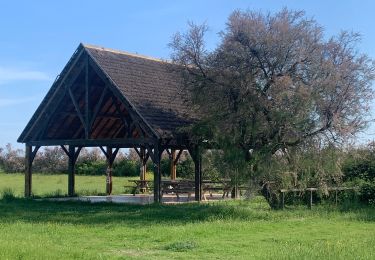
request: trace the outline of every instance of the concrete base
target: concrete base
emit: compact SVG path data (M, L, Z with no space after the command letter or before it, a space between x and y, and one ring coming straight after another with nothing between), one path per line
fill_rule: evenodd
M139 204L144 205L153 203L153 195L145 194L138 194L134 196L130 194L124 194L122 195L98 196L90 196L72 197L54 198L38 199L38 200L61 201L81 201L95 203L109 202L114 203L120 203ZM179 196L181 198L177 199L176 195L172 194L167 194L163 196L162 203L171 204L181 203L194 202L194 196L192 196L188 200L188 196L184 194ZM220 194L213 194L212 198L207 194L207 200L202 200L202 202L209 201L223 200L222 195Z

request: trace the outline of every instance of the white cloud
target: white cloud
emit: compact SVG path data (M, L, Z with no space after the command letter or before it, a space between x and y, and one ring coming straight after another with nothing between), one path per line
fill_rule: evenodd
M9 82L18 81L46 81L51 80L51 77L50 77L45 73L41 71L31 70L20 69L12 68L8 68L0 66L0 84L9 83Z
M32 96L32 97L14 98L0 98L0 107L5 107L10 106L17 105L41 99L40 98L40 96Z

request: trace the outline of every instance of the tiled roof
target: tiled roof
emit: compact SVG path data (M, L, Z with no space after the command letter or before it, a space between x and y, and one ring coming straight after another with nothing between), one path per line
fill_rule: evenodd
M191 124L195 117L185 100L186 94L182 86L182 79L179 73L171 69L171 64L161 60L134 54L88 45L83 45L89 54L97 63L106 74L108 75L128 101L134 106L136 110L154 130L158 132L162 137L175 133L179 128Z

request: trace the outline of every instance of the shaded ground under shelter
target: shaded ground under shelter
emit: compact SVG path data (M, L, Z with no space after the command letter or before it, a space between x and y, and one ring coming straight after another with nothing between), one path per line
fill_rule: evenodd
M176 165L179 156L183 150L188 150L195 164L195 200L201 200L202 175L201 170L201 157L198 145L194 144L189 140L188 135L180 130L197 120L184 100L185 94L183 90L181 76L170 68L170 63L156 59L90 45L80 44L69 61L55 81L40 105L19 137L17 141L26 144L25 197L32 196L32 166L33 160L39 148L43 146L61 146L69 158L68 173L68 196L75 196L75 164L80 151L84 147L100 147L107 159L108 166L107 175L107 194L111 194L112 181L111 174L112 165L120 148L135 148L141 160L144 174L147 161L150 157L154 165L154 202L161 202L161 175L160 162L163 151L167 151L171 160L171 171L172 179L176 177Z

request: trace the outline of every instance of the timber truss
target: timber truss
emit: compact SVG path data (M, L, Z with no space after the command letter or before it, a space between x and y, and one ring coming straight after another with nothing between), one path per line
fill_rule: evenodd
M60 146L69 158L68 170L69 174L68 183L68 195L74 196L75 183L74 179L75 163L82 147L100 147L107 159L108 164L107 177L107 195L112 193L112 166L119 148L135 148L141 160L143 176L140 177L145 179L146 163L149 158L154 162L154 202L161 202L161 181L160 162L162 153L166 150L171 160L171 177L176 179L176 164L183 150L189 150L195 164L196 201L201 199L201 156L197 145L190 144L187 139L164 139L152 128L121 91L85 48L81 44L51 88L19 138L18 142L26 143L26 163L25 186L25 197L32 196L32 163L38 150L42 146Z

